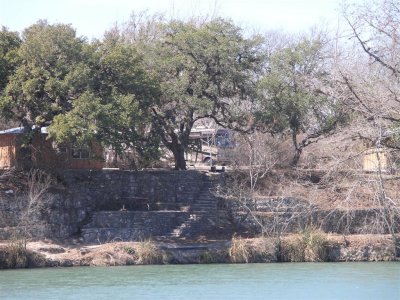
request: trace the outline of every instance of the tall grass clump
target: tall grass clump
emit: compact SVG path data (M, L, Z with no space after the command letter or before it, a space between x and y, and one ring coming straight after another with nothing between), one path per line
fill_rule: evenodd
M240 237L233 236L231 243L231 247L229 249L229 256L232 262L237 263L247 263L251 262L252 256L253 258L252 250L249 246L246 240Z
M311 227L305 229L294 239L285 241L282 251L282 256L284 261L299 262L310 262L327 261L328 257L329 244L326 233L316 228Z
M159 248L157 246L153 241L149 239L139 243L135 246L135 252L134 252L137 264L162 264L163 262L163 255Z
M5 248L5 251L4 264L6 268L23 268L27 267L28 263L28 253L26 247L26 241L25 239L21 239L13 238L7 244Z

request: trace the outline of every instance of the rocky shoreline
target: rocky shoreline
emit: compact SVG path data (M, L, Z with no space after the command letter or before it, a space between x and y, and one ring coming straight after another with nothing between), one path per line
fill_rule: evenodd
M281 239L280 243L273 239L261 238L246 239L236 238L230 240L199 242L186 242L182 241L168 242L147 241L141 242L118 242L95 245L82 245L70 243L54 243L47 241L28 242L25 249L17 247L24 246L15 241L3 241L0 245L0 269L15 268L58 267L89 266L118 266L142 264L186 264L229 263L264 263L304 261L308 262L325 261L333 262L362 261L400 261L390 235L355 235L347 236L327 235L323 248L307 245L303 249L299 242L299 236L291 235Z

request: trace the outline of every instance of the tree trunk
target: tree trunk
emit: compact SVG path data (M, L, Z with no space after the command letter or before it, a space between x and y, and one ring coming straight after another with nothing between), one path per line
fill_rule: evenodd
M186 163L184 153L185 155L185 150L183 146L181 145L177 145L173 151L172 151L174 156L175 164L175 170L186 170Z
M298 164L300 157L302 153L302 147L298 145L297 140L297 135L295 131L295 130L292 129L292 142L294 146L295 150L295 154L294 155L291 163L290 164L291 166L295 166Z
M32 154L32 150L30 146L31 145L24 145L19 149L18 168L24 170L29 170L33 167Z
M169 136L171 140L165 144L167 147L173 154L175 162L175 170L186 170L185 153L189 143L189 136L191 128L192 128L192 124L187 124L185 127L185 124L181 124L180 133L169 132Z
M18 149L19 154L17 160L18 158L18 168L25 170L29 170L33 167L32 150L33 137L34 133L32 131L30 124L24 122L23 126L24 128L22 136L20 140L20 149Z
M302 152L302 148L297 148L295 151L295 153L292 160L291 165L291 166L296 167L300 159Z

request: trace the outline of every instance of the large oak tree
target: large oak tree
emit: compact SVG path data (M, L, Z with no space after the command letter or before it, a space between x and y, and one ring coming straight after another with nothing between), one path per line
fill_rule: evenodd
M184 154L188 146L190 132L195 122L204 118L212 118L220 125L237 127L246 125L247 120L240 108L244 101L249 101L254 91L254 83L262 65L261 39L257 38L246 38L240 29L231 22L223 19L216 19L209 21L200 22L190 21L186 22L174 21L161 25L162 34L156 39L148 43L146 53L148 69L155 74L159 81L161 94L159 103L151 108L158 131L164 144L174 155L176 169L186 169Z
M82 93L73 101L71 109L67 112L56 116L49 130L50 135L59 143L71 141L84 146L95 140L107 147L111 146L116 153L121 154L125 151L133 149L143 162L150 161L159 157L159 139L155 134L151 122L151 117L149 113L149 108L156 103L159 95L158 86L145 70L143 64L143 58L132 45L124 44L111 35L107 35L102 42L97 41L85 47L85 62L76 74L75 81Z
M2 115L10 119L20 122L28 134L34 126L39 130L42 126L48 126L55 115L67 111L71 106L71 101L75 98L74 88L71 82L71 76L76 66L82 61L81 52L84 41L76 36L75 30L68 25L59 24L51 25L44 21L40 21L25 30L22 35L22 43L17 52L18 64L13 74L9 75L7 85L0 100L0 104Z

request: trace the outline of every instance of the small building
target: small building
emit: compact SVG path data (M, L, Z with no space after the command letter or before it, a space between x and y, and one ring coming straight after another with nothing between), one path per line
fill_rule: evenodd
M91 147L86 149L75 147L72 145L57 146L48 136L46 128L42 128L42 131L34 134L31 146L31 159L33 167L51 169L55 168L70 169L103 169L103 151L101 146L94 142ZM0 131L0 169L17 168L22 166L24 159L24 155L22 150L23 134L23 127L19 127Z
M365 152L363 158L363 170L369 172L376 172L380 170L380 171L385 172L390 172L392 171L392 167L390 161L390 157L388 151L384 149L380 148L373 148L375 149L370 149Z

